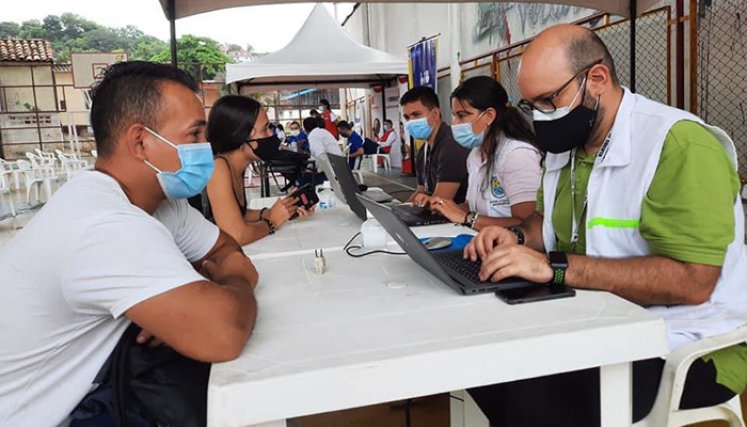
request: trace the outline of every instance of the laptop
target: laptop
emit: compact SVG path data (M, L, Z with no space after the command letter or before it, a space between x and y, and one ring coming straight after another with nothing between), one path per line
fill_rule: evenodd
M356 196L361 203L374 217L414 261L460 294L473 294L531 286L537 286L531 282L518 278L508 278L499 282L479 281L480 262L474 262L463 259L463 249L446 249L435 251L429 251L404 222L395 213L392 207L377 203L360 194Z
M327 155L345 200L348 205L351 209L360 219L365 221L367 217L365 207L360 203L356 197L357 194L361 194L376 202L382 202L393 199L388 194L381 192L361 192L357 183L348 165L347 158L331 154ZM409 226L421 226L448 223L448 219L425 208L414 206L410 204L400 204L390 206L403 222ZM378 198L378 196L383 194L387 197Z

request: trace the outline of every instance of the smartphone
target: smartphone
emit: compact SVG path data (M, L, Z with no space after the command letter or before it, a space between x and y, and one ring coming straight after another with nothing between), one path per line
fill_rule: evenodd
M509 304L517 304L561 298L572 297L576 294L575 290L564 285L534 285L530 286L496 291L496 296Z
M319 198L312 185L310 184L305 184L290 195L289 197L293 199L296 206L301 207L308 209L315 205L319 202Z

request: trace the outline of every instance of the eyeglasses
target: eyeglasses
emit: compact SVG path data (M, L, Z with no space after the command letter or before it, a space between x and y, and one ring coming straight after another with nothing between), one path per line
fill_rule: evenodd
M532 102L525 99L520 100L517 105L521 110L529 114L531 114L534 109L544 113L551 113L557 110L558 107L553 102L563 91L572 82L579 76L589 70L593 67L603 62L602 57L600 59L585 67L575 74L557 90L548 96L541 98L536 101L541 105L539 106Z

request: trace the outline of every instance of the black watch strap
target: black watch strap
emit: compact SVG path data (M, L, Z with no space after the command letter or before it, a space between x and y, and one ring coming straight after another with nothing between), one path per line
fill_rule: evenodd
M565 282L565 274L568 267L568 261L567 254L563 252L556 252L554 251L549 253L549 262L551 267L553 271L553 277L549 284L556 285L563 285Z
M526 244L525 243L525 236L523 232L520 228L513 226L506 228L510 231L514 233L517 237L517 244L522 245Z

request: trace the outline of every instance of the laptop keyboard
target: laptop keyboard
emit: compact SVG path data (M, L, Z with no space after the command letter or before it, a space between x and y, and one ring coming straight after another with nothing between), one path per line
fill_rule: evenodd
M447 251L436 251L431 253L438 262L453 272L462 276L474 283L483 283L479 278L479 273L481 265L481 259L476 262L472 262L463 258L463 252L460 250L451 250Z

